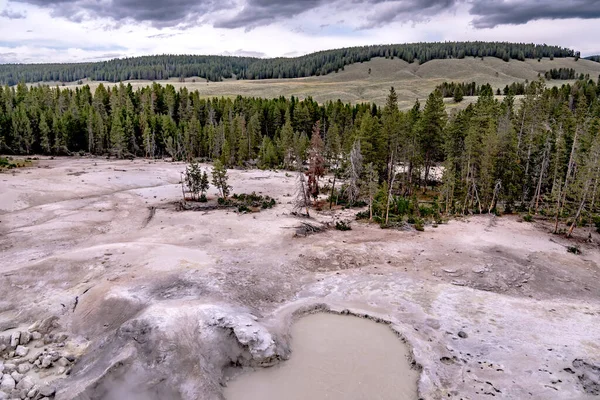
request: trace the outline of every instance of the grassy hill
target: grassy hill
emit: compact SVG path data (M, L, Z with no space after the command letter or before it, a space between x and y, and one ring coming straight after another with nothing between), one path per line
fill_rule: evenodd
M293 95L301 99L310 96L319 102L340 99L347 103L373 102L383 104L390 86L394 86L398 92L401 108L410 108L416 99L424 100L435 87L445 81L490 83L494 89L516 82L531 81L553 68L572 68L578 73L588 74L595 80L600 74L600 63L582 59L564 58L519 61L514 59L507 62L497 58L489 57L483 59L475 58L432 60L422 65L407 62L397 59L375 58L367 62L350 65L340 72L316 77L285 79L249 80L226 80L222 82L208 82L200 78L187 78L184 83L176 79L156 81L161 84L173 84L176 88L186 87L190 90L197 90L205 97L221 96L234 97L238 95L270 98L282 96L288 97ZM152 81L125 81L135 87L149 85ZM560 85L569 81L551 80L547 85ZM94 89L100 82L85 82ZM466 104L474 100L467 97L462 104ZM453 107L453 102L448 99L448 106ZM115 83L102 82L109 87ZM75 82L66 86L78 86Z

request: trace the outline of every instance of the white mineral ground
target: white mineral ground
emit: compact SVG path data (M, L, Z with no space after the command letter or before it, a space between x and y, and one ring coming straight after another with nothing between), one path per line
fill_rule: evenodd
M229 170L233 192L258 192L278 199L274 209L243 215L228 210L178 212L171 204L181 198L180 174L185 164L160 161L63 158L39 160L34 167L0 174L0 339L15 332L27 332L33 322L46 321L30 329L43 336L29 344L29 354L20 358L6 350L0 358L4 388L9 391L13 384L9 370L32 364L25 377L40 388L32 398L40 398L43 392L61 399L221 399L231 367L270 366L289 358L292 323L304 314L316 310L361 315L387 324L408 347L420 398L597 399L600 367L600 237L592 232L592 243L581 242L582 255L567 253L568 240L549 233L547 222L521 223L515 215L498 218L482 216L458 220L421 232L401 232L353 222L351 232L331 230L305 237L293 237L300 220L290 214L295 178L283 172ZM323 222L352 217L356 211L314 212L315 219ZM587 238L588 230L577 230L579 236ZM47 369L32 363L46 361Z

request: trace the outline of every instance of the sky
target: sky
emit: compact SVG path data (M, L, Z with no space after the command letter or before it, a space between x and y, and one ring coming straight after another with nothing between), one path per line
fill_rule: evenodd
M316 51L344 47L378 44L441 41L466 41L471 40L543 43L572 48L584 56L600 54L600 0L295 0L0 0L0 63L83 62L152 54L206 54L266 57L292 57Z

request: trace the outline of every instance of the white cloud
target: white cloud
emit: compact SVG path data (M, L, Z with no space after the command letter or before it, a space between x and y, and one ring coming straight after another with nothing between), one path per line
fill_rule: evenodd
M463 2L436 12L420 22L397 20L368 29L360 29L375 10L370 4L355 2L352 9L338 5L314 7L290 19L282 18L273 23L246 31L242 28L233 29L217 28L208 23L183 29L179 26L158 28L151 24L126 21L116 22L107 17L86 20L78 22L62 17L54 17L52 9L19 2L0 0L0 10L8 9L26 16L22 19L0 19L0 62L63 62L86 61L123 56L172 53L177 54L253 54L271 57L303 54L320 50L361 45L426 41L454 41L473 40L527 42L544 43L578 49L585 55L600 53L600 44L596 41L600 34L600 19L535 20L519 25L501 25L488 29L479 29L473 26L470 4Z

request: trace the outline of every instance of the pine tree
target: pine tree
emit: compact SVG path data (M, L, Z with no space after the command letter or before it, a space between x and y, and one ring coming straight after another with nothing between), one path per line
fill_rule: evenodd
M212 174L212 184L219 190L220 198L226 199L230 192L231 188L228 184L228 177L226 168L220 160L216 160L213 165Z
M457 103L461 102L463 100L464 96L462 88L460 85L457 85L454 91L453 96L453 100Z
M40 133L40 145L41 149L44 154L49 154L51 150L50 133L50 128L47 122L45 113L42 113L40 117L39 129Z
M420 125L420 140L421 154L424 165L424 189L428 184L429 176L433 164L440 159L442 142L442 134L446 123L447 117L441 93L437 90L430 94L426 103Z
M210 187L208 175L206 171L203 171L201 176L200 183L201 201L206 199L206 193Z
M122 119L120 113L115 113L113 117L110 134L110 141L111 149L115 154L116 156L120 158L124 156L127 147L126 145L125 136Z

